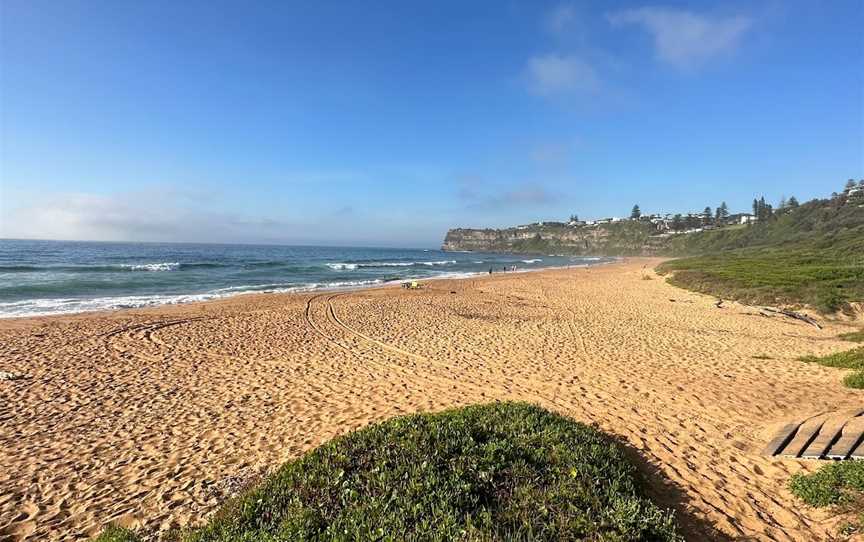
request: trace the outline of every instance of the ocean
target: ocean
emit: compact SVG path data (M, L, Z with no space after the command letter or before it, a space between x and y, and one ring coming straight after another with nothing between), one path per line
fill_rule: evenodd
M603 263L612 259L559 256L527 256L485 253L461 253L419 249L350 248L300 246L45 241L0 240L0 318L71 313L172 304L215 299L247 293L292 292L368 287L391 282L439 277L464 277L513 266L523 270Z

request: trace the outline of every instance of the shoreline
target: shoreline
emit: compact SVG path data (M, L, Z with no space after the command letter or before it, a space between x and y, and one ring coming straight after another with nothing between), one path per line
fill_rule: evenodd
M0 322L0 370L26 375L22 380L0 381L0 486L10 489L0 497L0 535L14 541L67 540L96 534L107 522L158 531L199 524L245 483L339 435L395 416L500 400L528 401L597 427L619 440L645 473L652 498L675 510L689 539L750 537L756 540L828 540L842 518L800 504L786 489L794 473L814 471L824 463L760 456L760 452L778 426L788 420L861 405L862 392L842 387L843 371L797 361L802 354L824 355L849 348L835 336L849 327L826 319L822 331L799 321L759 316L753 309L733 302L716 309L713 297L675 288L651 271L659 258L633 258L604 265L428 281L428 288L407 291L392 285L348 291L245 295L211 301L94 313L9 319Z
M124 311L131 311L164 307L216 302L235 298L240 296L261 295L298 295L333 292L349 292L390 287L407 282L415 281L422 282L444 280L471 280L488 275L484 270L475 272L454 272L448 276L446 272L439 276L419 277L408 277L390 280L379 279L369 280L367 284L354 284L342 286L326 286L319 288L311 286L299 286L280 289L256 291L254 290L217 294L217 290L209 292L184 294L177 294L177 296L202 297L201 299L191 299L187 301L169 301L133 307L101 308L65 312L61 311L18 315L0 313L0 326L3 321L36 318L69 317L86 314L107 314ZM599 261L595 263L542 267L531 269L517 269L517 271L494 271L492 275L519 273L540 272L549 270L593 267L618 263L626 261L626 257L595 257L599 260L611 258L611 261ZM139 296L130 295L128 296L118 296L108 299L120 299ZM585 259L596 258L587 255Z

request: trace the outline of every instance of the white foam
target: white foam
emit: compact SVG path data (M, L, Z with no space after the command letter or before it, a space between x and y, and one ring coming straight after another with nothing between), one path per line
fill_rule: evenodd
M456 260L447 260L443 261L422 262L418 262L423 265L431 266L452 265L457 264Z
M150 271L154 272L161 271L170 271L179 268L180 264L179 262L164 262L162 263L134 264L121 264L120 267L124 269L135 271Z
M457 264L456 260L441 260L443 261L417 262L396 262L380 261L356 263L346 263L342 262L332 263L326 263L327 266L334 270L355 270L359 268L401 267L410 267L418 265L435 266L450 265Z
M538 258L534 259L521 260L523 263L530 264L541 262L543 261L542 259Z
M0 302L0 318L26 317L67 314L179 304L212 300L240 295L271 293L296 293L321 290L368 287L385 283L384 279L343 281L320 283L310 283L295 285L279 284L257 285L245 285L223 288L204 293L176 295L149 295L104 297L89 299L60 298L24 300L13 302Z

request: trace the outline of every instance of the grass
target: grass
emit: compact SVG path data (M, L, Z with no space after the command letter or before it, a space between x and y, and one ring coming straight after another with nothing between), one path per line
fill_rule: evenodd
M864 342L864 331L845 333L838 336L840 339L852 342Z
M140 542L140 539L134 531L128 529L115 526L109 526L96 538L96 542Z
M864 301L864 238L860 239L845 239L849 244L860 245L860 254L854 254L841 251L824 250L810 246L751 248L675 260L663 264L656 270L663 274L674 273L668 281L674 285L729 299L734 299L749 303L772 304L809 305L824 313L833 313L846 307L850 301Z
M860 347L855 349L820 357L814 356L805 356L798 359L811 363L816 363L823 366L856 370L856 372L850 374L845 377L843 381L847 387L859 389L864 389L864 347Z
M845 535L864 530L864 482L864 461L843 461L827 464L813 474L797 474L791 479L789 486L792 493L809 505L816 507L838 507L841 512L855 512L857 523L848 524L843 529Z
M831 313L848 308L850 302L864 300L864 210L850 206L837 207L832 201L813 201L768 223L737 229L727 228L696 234L675 237L670 248L671 254L689 256L662 264L658 269L659 273L673 274L669 281L675 285L724 298L734 299L749 303L797 305L809 305L824 313Z
M843 384L847 387L857 389L864 389L864 371L857 371L846 376L843 380Z
M206 526L180 536L185 542L307 540L539 540L680 540L671 513L656 506L642 494L635 467L629 463L619 445L597 430L525 403L497 403L393 419L333 440L282 467L258 487L225 505ZM115 542L129 539L104 537L99 542Z

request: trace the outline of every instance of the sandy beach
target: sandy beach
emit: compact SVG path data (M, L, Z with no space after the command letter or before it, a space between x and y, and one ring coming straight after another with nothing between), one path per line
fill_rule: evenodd
M789 318L760 316L756 309L729 302L718 310L714 298L674 288L650 271L660 260L634 259L611 265L430 282L419 292L390 287L361 291L295 295L250 295L212 302L109 313L0 321L0 370L26 374L27 379L0 382L0 540L77 540L94 535L108 522L163 530L198 523L217 508L224 498L261 474L335 436L397 415L496 400L529 400L619 436L650 480L652 497L676 510L687 539L828 540L841 520L797 502L785 487L792 473L816 470L821 463L761 457L761 449L784 421L863 405L864 392L842 387L843 371L795 361L804 354L827 354L852 347L835 336L851 327L827 321L823 330Z

